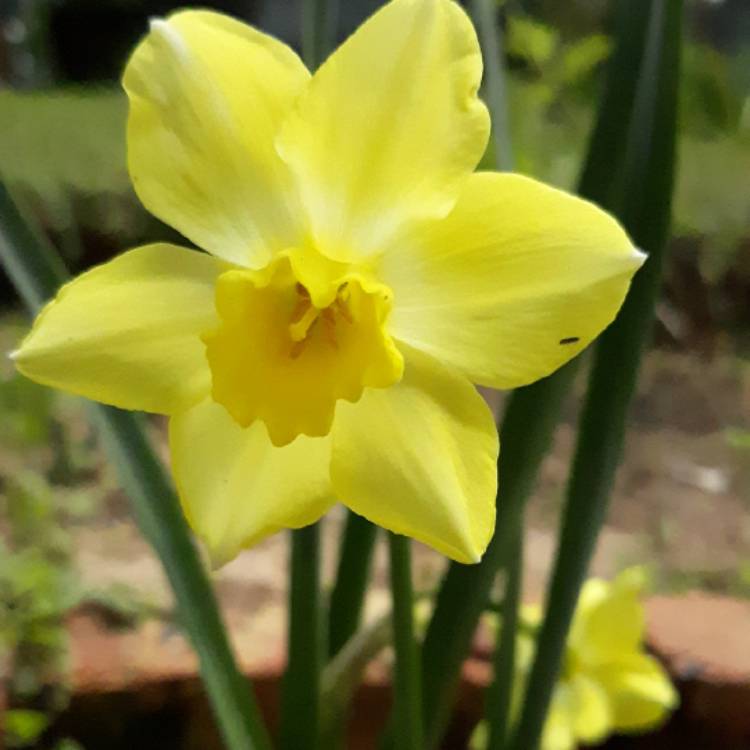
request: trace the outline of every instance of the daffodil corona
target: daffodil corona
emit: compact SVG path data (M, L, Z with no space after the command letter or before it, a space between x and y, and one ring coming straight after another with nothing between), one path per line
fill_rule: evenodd
M492 417L473 384L512 389L548 374L580 351L612 320L643 257L612 218L588 203L519 175L473 172L488 142L489 117L477 94L483 67L477 40L467 16L453 0L392 0L368 20L312 76L290 48L259 31L218 13L187 10L154 22L127 65L123 83L129 98L128 163L135 190L146 207L207 253L159 243L135 249L74 279L43 311L15 356L19 370L43 383L117 406L168 414L173 471L186 514L218 564L277 529L311 523L338 501L390 530L412 536L463 562L478 561L493 533L498 440Z

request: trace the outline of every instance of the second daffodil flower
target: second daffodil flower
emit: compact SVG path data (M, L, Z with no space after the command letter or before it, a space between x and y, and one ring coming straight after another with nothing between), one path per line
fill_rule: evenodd
M128 160L134 188L146 207L206 252L160 243L132 250L72 281L43 311L15 356L19 370L39 382L120 407L168 414L173 472L186 514L218 565L271 532L316 521L336 500L387 529L419 539L458 561L477 562L493 534L498 439L492 416L473 384L512 389L547 375L584 348L613 319L642 258L615 220L591 204L519 175L473 172L488 142L489 117L477 94L483 66L475 33L464 11L452 0L392 0L360 27L312 76L291 48L251 27L214 12L185 10L153 24L134 52L123 77L129 99Z
M641 733L654 730L664 722L679 704L679 697L667 673L656 658L644 651L645 612L641 597L648 579L643 569L635 567L623 570L612 583L595 577L586 581L582 588L565 649L561 673L554 688L540 743L540 750L574 750L582 745L598 745L613 734ZM515 672L512 706L513 719L517 721L536 650L538 633L542 613L537 605L522 607L520 630L517 637ZM486 748L487 723L483 722L477 729L471 743L472 748ZM497 616L492 616L487 622L499 631Z
M555 687L541 742L541 750L573 750L581 744L598 744L612 734L641 733L655 729L666 720L679 703L679 697L667 673L658 660L644 650L645 612L640 598L648 580L644 569L636 567L623 570L612 583L598 578L589 579L583 585L568 638L561 675ZM519 651L519 669L523 681L530 668L535 643L522 634ZM528 607L523 614L527 624L534 628L539 624L540 613L537 607Z

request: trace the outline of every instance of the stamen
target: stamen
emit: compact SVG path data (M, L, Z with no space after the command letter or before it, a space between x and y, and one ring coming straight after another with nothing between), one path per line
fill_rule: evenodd
M348 323L353 325L354 321L349 308L345 301L339 295L335 302L335 306L337 311L344 319Z
M295 290L299 297L292 313L288 329L292 344L289 353L290 358L295 359L301 355L318 320L322 318L323 333L326 341L334 350L339 348L336 326L338 315L349 324L354 324L354 319L348 301L351 295L346 281L338 287L336 298L331 305L323 309L318 308L313 305L309 292L303 284L298 281L295 285Z
M320 310L312 305L308 301L304 310L299 319L293 319L289 326L290 337L296 342L304 340L318 317Z
M300 356L306 345L306 339L301 340L293 342L289 352L289 357L292 359L296 359Z
M328 307L322 311L323 328L327 341L334 349L338 349L338 343L336 335L336 323L335 314L332 308Z
M310 296L309 292L306 287L299 282L297 282L295 286L296 292L302 297L309 300Z
M299 322L310 307L310 303L309 300L301 299L297 303L293 311L290 322L292 324Z

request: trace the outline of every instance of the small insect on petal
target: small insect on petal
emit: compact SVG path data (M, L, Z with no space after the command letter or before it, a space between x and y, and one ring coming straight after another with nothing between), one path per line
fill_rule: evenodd
M581 340L580 339L579 337L574 336L572 337L567 337L560 340L559 343L561 345L566 345L576 343Z

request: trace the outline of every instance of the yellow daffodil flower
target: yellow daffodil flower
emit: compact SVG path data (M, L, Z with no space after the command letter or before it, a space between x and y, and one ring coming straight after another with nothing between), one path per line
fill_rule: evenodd
M632 568L622 572L612 583L599 579L590 579L583 586L567 643L562 673L555 687L541 742L541 750L573 750L581 744L598 744L612 734L639 732L654 729L678 706L678 695L661 664L643 650L645 624L643 606L640 599L645 582L644 571L639 568ZM540 622L539 607L523 607L522 620L525 627L519 635L517 653L516 712L526 678L531 668L535 649L535 631Z
M492 417L472 383L511 389L547 375L580 351L613 319L642 258L614 220L591 204L518 175L473 172L486 147L490 119L477 94L483 67L475 33L460 5L450 0L394 0L380 9L312 76L294 52L275 38L218 13L187 10L154 22L127 65L123 83L129 97L128 162L135 190L147 208L207 252L197 252L162 243L136 248L68 283L42 313L14 358L19 369L34 380L116 406L170 415L171 464L185 512L217 563L280 528L305 525L322 516L337 499L381 526L423 541L459 561L476 562L493 533L498 440Z

